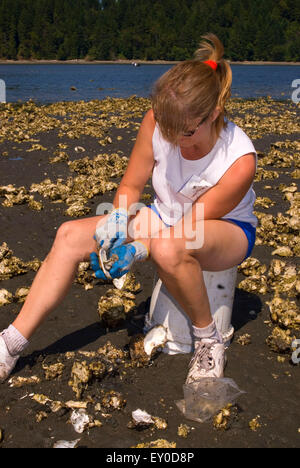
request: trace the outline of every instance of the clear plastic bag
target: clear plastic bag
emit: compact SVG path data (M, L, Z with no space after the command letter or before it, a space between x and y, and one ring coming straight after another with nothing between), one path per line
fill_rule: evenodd
M186 418L199 422L203 422L207 420L223 408L230 403L234 404L239 397L247 392L240 390L234 381L228 378L202 378L201 380L188 384L183 385L184 399L176 402L176 405Z

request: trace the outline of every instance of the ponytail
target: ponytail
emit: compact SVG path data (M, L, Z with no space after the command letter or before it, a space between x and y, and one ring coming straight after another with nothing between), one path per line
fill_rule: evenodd
M220 83L220 91L218 101L218 107L220 108L221 112L216 122L217 131L224 126L224 118L226 114L225 106L227 101L231 96L232 74L231 68L228 62L223 59L224 53L224 47L218 37L212 33L209 33L201 37L204 39L200 42L199 47L194 54L195 60L200 62L209 61L216 62L217 66L215 70L216 75Z

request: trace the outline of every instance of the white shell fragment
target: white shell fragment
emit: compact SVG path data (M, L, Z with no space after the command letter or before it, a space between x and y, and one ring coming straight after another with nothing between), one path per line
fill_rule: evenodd
M166 420L163 419L158 417L151 416L150 414L143 410L139 409L138 409L132 412L132 419L127 426L128 428L133 429L142 429L146 428L151 425L152 427L152 425L156 427L156 429L162 430L166 429L168 425Z
M154 420L153 420L151 415L147 413L147 412L140 409L138 409L132 412L132 417L133 421L136 426L141 425L143 426L148 425L154 424Z
M80 146L76 146L75 148L75 152L78 153L87 151L84 149L86 148L84 148Z
M163 348L167 341L167 330L164 326L160 325L155 325L146 335L140 334L134 335L131 339L129 344L130 354L132 360L137 366L141 366L148 365L150 361L158 350Z
M167 331L165 327L161 325L156 325L158 326L153 327L146 335L144 339L144 349L147 355L151 357L155 352L157 349L164 346L167 340Z
M53 447L55 449L74 449L79 441L81 440L79 439L77 439L73 441L67 441L61 440L56 442Z
M167 429L168 425L167 421L164 419L160 418L156 416L152 416L146 411L144 411L139 408L137 410L133 411L132 412L131 417L131 421L126 425L130 429L135 429L139 430L148 428L149 426L153 426L157 429L161 429L162 430Z
M86 428L89 424L90 420L89 416L84 409L79 409L78 411L74 410L71 415L70 421L75 431L80 434L83 433Z
M18 376L20 377L13 377L7 382L10 384L10 388L20 388L26 385L31 385L38 384L42 381L41 380L40 378L36 376L28 377L29 378L22 377Z
M113 281L113 285L118 289L121 290L123 287L126 281L127 277L128 274L126 274L119 278L115 278Z

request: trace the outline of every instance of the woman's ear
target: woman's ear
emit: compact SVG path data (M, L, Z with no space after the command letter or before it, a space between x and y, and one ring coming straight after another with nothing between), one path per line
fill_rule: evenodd
M210 118L212 124L217 118L220 114L221 113L221 109L220 107L216 107L214 111L212 112Z

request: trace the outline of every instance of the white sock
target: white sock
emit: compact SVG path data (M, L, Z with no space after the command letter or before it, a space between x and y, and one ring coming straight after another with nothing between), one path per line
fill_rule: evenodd
M194 339L196 340L200 340L204 338L214 339L221 343L223 342L222 338L216 327L214 320L207 327L201 328L195 327L194 325L192 326Z
M11 325L1 333L1 335L4 340L8 350L11 356L16 356L20 354L25 350L29 343L25 337L12 325Z

